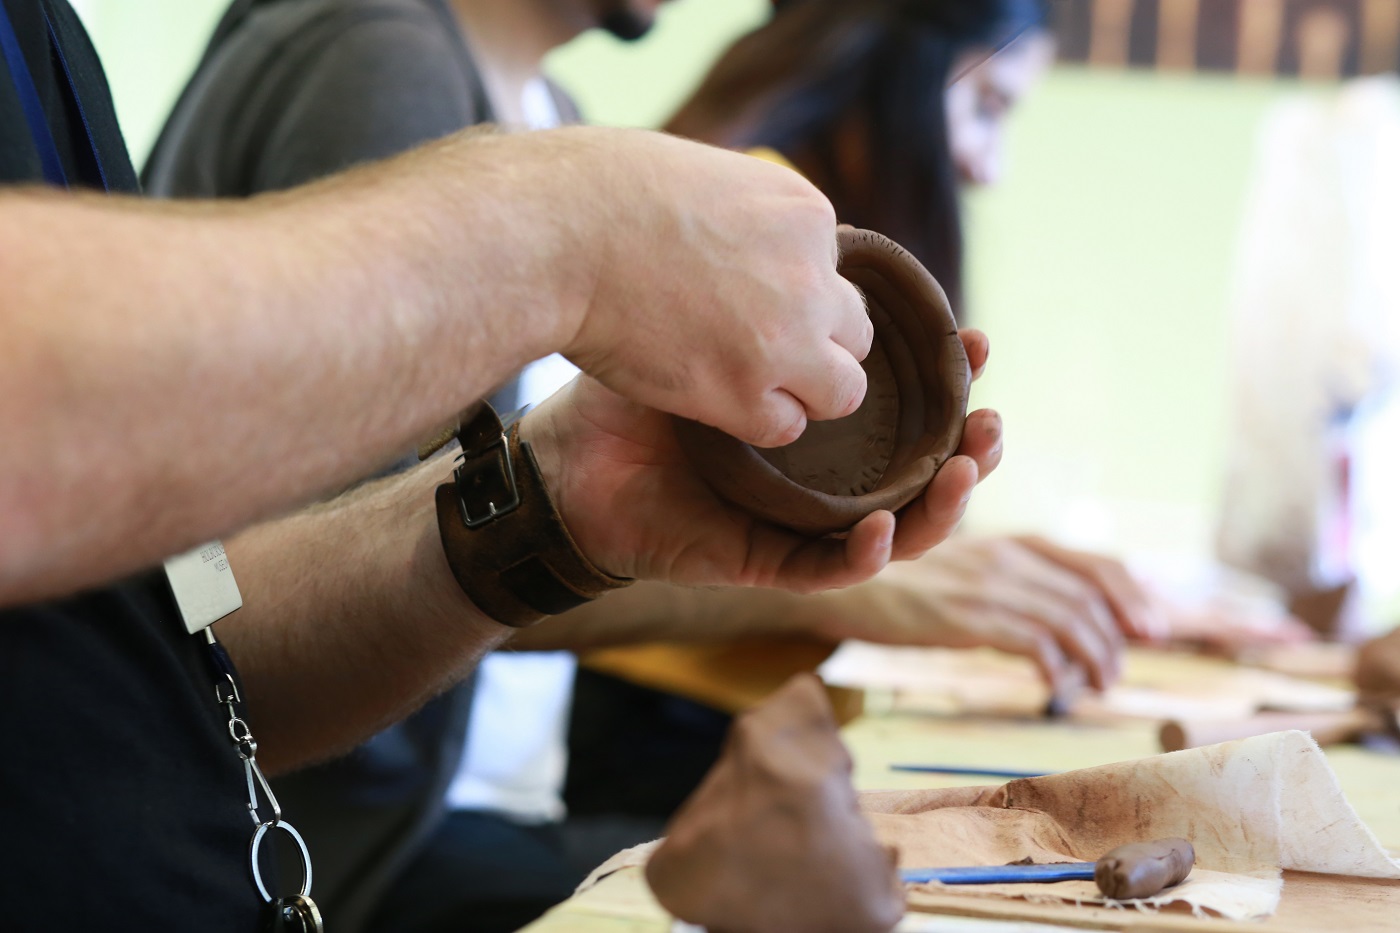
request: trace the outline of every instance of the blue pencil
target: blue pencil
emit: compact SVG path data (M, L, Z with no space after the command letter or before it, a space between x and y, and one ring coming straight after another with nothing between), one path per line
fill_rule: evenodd
M1093 880L1096 865L1092 862L1077 863L927 868L906 869L901 871L901 880L906 883L924 883L935 881L951 885L970 884L1017 883L1048 883L1072 880Z
M896 771L959 775L983 776L1013 779L1041 777L1056 773L993 768L941 765L893 764L890 769Z

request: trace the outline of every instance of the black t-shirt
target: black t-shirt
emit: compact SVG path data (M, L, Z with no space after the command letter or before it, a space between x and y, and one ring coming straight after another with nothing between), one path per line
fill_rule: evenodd
M226 734L198 641L185 632L161 571L116 586L48 604L0 611L0 790L4 819L0 860L0 929L23 931L165 929L250 933L256 929L259 899L247 874L246 853L252 830L241 764Z
M230 7L197 71L175 107L147 162L142 176L149 193L159 197L244 197L307 183L355 165L391 156L493 118L482 79L447 0L242 0Z
M138 185L116 118L110 92L99 60L82 25L65 0L0 0L7 8L71 185L101 187L100 175L91 155L84 118L101 161L109 189L116 192L136 192ZM0 68L0 183L43 182L38 152L32 141L8 67ZM66 64L83 105L82 114L76 113L63 71ZM58 49L51 43L45 13L58 41Z
M0 928L18 931L164 929L252 933L261 903L247 872L246 853L253 826L248 817L242 767L227 734L199 642L185 632L162 572L158 570L114 586L50 603L0 610L0 900ZM0 0L6 4L71 183L101 184L81 117L85 118L110 188L134 192L136 184L98 58L65 0ZM8 68L0 68L0 184L43 183L40 163ZM66 62L83 109L76 112L61 68ZM51 43L45 11L57 41ZM100 480L89 493L101 496ZM79 269L83 256L68 258Z

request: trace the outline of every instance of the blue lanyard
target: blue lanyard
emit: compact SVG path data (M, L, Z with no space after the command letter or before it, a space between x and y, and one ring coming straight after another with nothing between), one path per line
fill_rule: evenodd
M30 70L23 55L4 0L0 0L0 50L3 54L40 159L45 179L50 185L68 188L68 179ZM81 120L101 187L107 191L108 185L105 170L68 65L45 9L43 13L51 44L59 60L75 109Z

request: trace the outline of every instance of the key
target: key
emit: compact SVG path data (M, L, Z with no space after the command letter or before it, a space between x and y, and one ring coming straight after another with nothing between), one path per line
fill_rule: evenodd
M315 902L309 896L291 895L274 900L265 906L261 933L324 933L322 917Z

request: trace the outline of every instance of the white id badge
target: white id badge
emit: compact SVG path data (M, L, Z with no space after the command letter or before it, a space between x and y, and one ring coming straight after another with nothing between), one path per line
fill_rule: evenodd
M192 634L196 634L242 606L242 598L222 544L215 540L185 554L169 558L164 565L169 583L186 628Z

